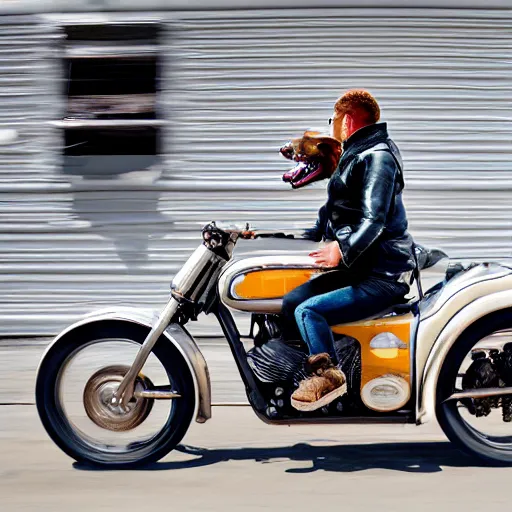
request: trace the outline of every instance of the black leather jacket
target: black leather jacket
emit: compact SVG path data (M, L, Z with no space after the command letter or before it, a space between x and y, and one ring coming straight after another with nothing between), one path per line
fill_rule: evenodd
M320 210L315 227L306 231L305 236L312 240L335 240L339 243L343 259L340 265L365 275L378 275L396 278L403 273L415 269L414 241L407 231L408 224L402 198L402 192L404 185L401 156L397 147L388 135L386 123L378 123L364 127L353 134L343 145L343 153L339 163L328 184L328 200Z

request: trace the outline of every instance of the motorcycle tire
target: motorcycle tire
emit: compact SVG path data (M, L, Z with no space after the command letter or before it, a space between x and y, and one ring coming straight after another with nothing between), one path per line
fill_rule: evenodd
M173 401L172 408L165 424L155 436L135 447L133 451L126 453L109 452L108 446L101 450L86 442L76 433L58 401L57 390L59 375L62 367L74 352L94 340L125 339L142 344L149 331L146 327L140 325L115 322L104 322L88 326L51 347L42 360L36 379L36 404L39 415L44 427L51 438L63 451L78 462L87 465L115 469L132 468L156 462L176 447L185 434L192 421L196 403L193 380L189 368L181 354L173 345L163 338L156 343L153 352L165 370L170 381L182 396Z
M512 465L512 424L510 424L511 435L510 442L495 442L492 437L484 435L469 425L461 416L457 400L443 401L454 392L458 372L464 359L477 343L494 332L512 328L512 309L506 309L488 315L478 320L463 333L449 352L441 368L436 391L436 414L438 422L445 434L452 443L466 453L487 463L502 465Z

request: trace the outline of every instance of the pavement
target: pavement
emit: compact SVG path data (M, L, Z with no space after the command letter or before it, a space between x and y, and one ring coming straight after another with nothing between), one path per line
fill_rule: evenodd
M502 511L510 508L509 482L512 478L512 468L485 467L454 449L435 423L419 427L411 425L331 425L269 426L259 421L248 406L215 406L211 420L203 425L193 424L179 448L157 463L143 470L117 471L97 471L78 465L56 447L43 430L33 404L33 392L36 367L48 341L44 339L0 340L0 466L0 511L74 512L91 511L228 511L285 510L402 511ZM214 402L246 403L243 387L227 346L222 339L202 339L200 345L210 366Z

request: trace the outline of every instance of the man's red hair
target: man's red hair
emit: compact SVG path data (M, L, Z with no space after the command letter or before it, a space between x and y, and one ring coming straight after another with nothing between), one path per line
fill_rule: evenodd
M367 124L372 124L378 122L380 118L380 108L375 98L367 91L354 89L355 90L350 90L343 94L335 103L334 110L341 115L349 114L356 119Z

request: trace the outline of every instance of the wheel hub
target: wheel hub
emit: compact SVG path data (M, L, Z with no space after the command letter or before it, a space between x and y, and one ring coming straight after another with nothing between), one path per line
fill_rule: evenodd
M127 404L112 404L112 399L121 382L128 371L130 366L118 365L116 366L109 366L101 369L91 376L84 389L83 398L84 407L89 418L99 427L116 432L134 429L142 423L148 416L153 406L153 399L133 397ZM140 373L135 380L135 391L142 391L153 388L151 381Z

